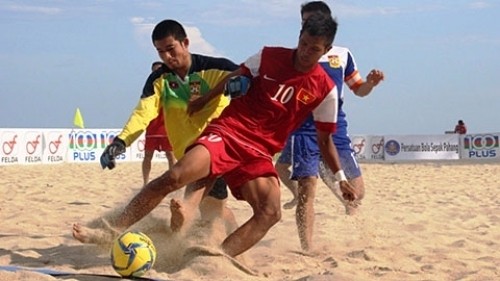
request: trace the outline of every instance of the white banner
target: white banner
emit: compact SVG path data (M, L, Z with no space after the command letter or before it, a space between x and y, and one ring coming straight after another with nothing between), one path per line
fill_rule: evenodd
M362 161L384 161L384 138L385 137L381 136L356 135L351 137L352 145L356 159Z
M39 129L1 128L0 133L0 165L25 164L34 164L81 163L98 163L101 155L105 148L122 129ZM361 161L450 160L454 159L477 160L500 160L500 133L459 135L455 134L433 135L396 135L382 136L356 135L351 137L353 150L357 159ZM144 156L145 137L143 133L127 150L125 154L119 156L117 162L134 161L142 161ZM165 153L156 151L152 161L166 161Z
M44 130L43 137L44 135L43 156L42 162L45 164L53 164L62 163L66 161L67 148L69 144L69 140L68 136L70 131L69 129L48 129Z
M384 150L386 161L415 160L445 160L458 159L460 158L459 139L459 135L455 134L448 134L446 135L414 135L384 136L385 140Z
M143 133L135 142L131 144L129 148L126 150L130 150L131 160L132 161L143 161L143 160L145 156L145 134ZM153 156L152 161L167 161L166 155L165 152L163 152L155 151Z
M115 137L119 134L120 130L116 129L76 129L70 131L68 136L69 142L67 153L67 162L76 162L80 163L93 162L99 162L100 156L108 144L112 142ZM125 153L116 157L117 162L127 161L131 161L130 150L127 149L126 153Z
M43 151L43 129L2 129L0 132L0 143L2 146L0 153L0 164L35 164L42 163Z

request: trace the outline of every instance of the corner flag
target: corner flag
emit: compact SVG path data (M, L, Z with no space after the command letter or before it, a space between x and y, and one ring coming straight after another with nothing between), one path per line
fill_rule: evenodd
M74 120L74 124L75 126L83 129L84 127L84 123L83 118L82 116L79 108L77 108L75 113Z

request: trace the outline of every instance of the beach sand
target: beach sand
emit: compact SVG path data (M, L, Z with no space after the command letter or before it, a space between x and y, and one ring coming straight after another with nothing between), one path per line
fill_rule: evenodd
M210 229L196 224L185 239L173 236L168 227L170 213L167 198L153 213L131 228L143 231L151 237L158 250L158 261L145 277L166 280L390 280L500 280L500 163L479 164L475 163L422 163L384 164L362 163L367 193L360 210L355 216L346 216L343 208L327 187L319 184L315 205L316 217L314 238L316 250L314 257L301 253L295 222L295 210L282 210L282 219L260 242L243 255L244 263L258 274L254 277L235 266L223 256L191 255L189 259L181 254L191 245L215 247L225 238L220 221ZM17 266L48 269L65 272L116 275L109 263L109 246L82 244L72 238L71 227L74 222L90 223L117 211L140 189L142 182L140 163L120 164L113 170L102 171L97 164L36 165L0 166L0 267ZM12 272L0 269L0 280L117 280L102 276L69 275L56 277L27 270ZM245 202L238 202L231 195L228 203L240 224L246 221L251 214L251 210ZM159 175L165 167L166 163L153 163L152 176ZM282 203L288 202L292 195L282 187ZM182 191L168 196L182 197Z

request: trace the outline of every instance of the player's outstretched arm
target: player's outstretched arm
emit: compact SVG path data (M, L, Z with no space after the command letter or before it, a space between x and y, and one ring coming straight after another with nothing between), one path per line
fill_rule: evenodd
M240 67L238 69L230 73L225 77L206 94L197 99L190 101L187 108L187 114L191 115L201 110L207 104L213 99L224 93L225 86L228 80L233 77L240 75L242 72Z
M384 80L384 74L381 70L374 69L369 72L369 73L366 78L366 82L365 80L354 93L358 96L363 97L369 95L375 86L377 86L380 82Z

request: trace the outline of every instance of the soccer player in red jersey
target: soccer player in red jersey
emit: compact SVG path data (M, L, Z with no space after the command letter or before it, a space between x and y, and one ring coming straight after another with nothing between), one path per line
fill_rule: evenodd
M223 251L234 257L246 251L263 238L270 228L281 219L280 191L278 177L273 164L273 155L282 150L289 134L304 122L307 116L312 112L316 123L318 144L325 161L334 173L340 170L339 160L331 136L335 129L338 105L337 88L318 63L319 59L331 48L338 24L331 17L315 14L306 20L301 29L297 48L293 49L273 47L265 47L257 54L251 57L224 80L234 77L251 78L251 85L246 95L232 100L219 117L211 121L204 131L172 168L156 179L147 184L131 201L113 223L112 227L123 230L144 217L158 205L166 195L190 183L203 178L212 179L221 177L225 180L234 196L238 199L247 201L252 206L253 216L228 236L221 245ZM340 187L346 200L353 200L357 197L355 189L346 181L342 181ZM212 88L213 96L220 94L224 83ZM206 95L195 101L209 100L212 95ZM229 82L225 87L232 96L231 86ZM192 193L206 193L203 187Z

